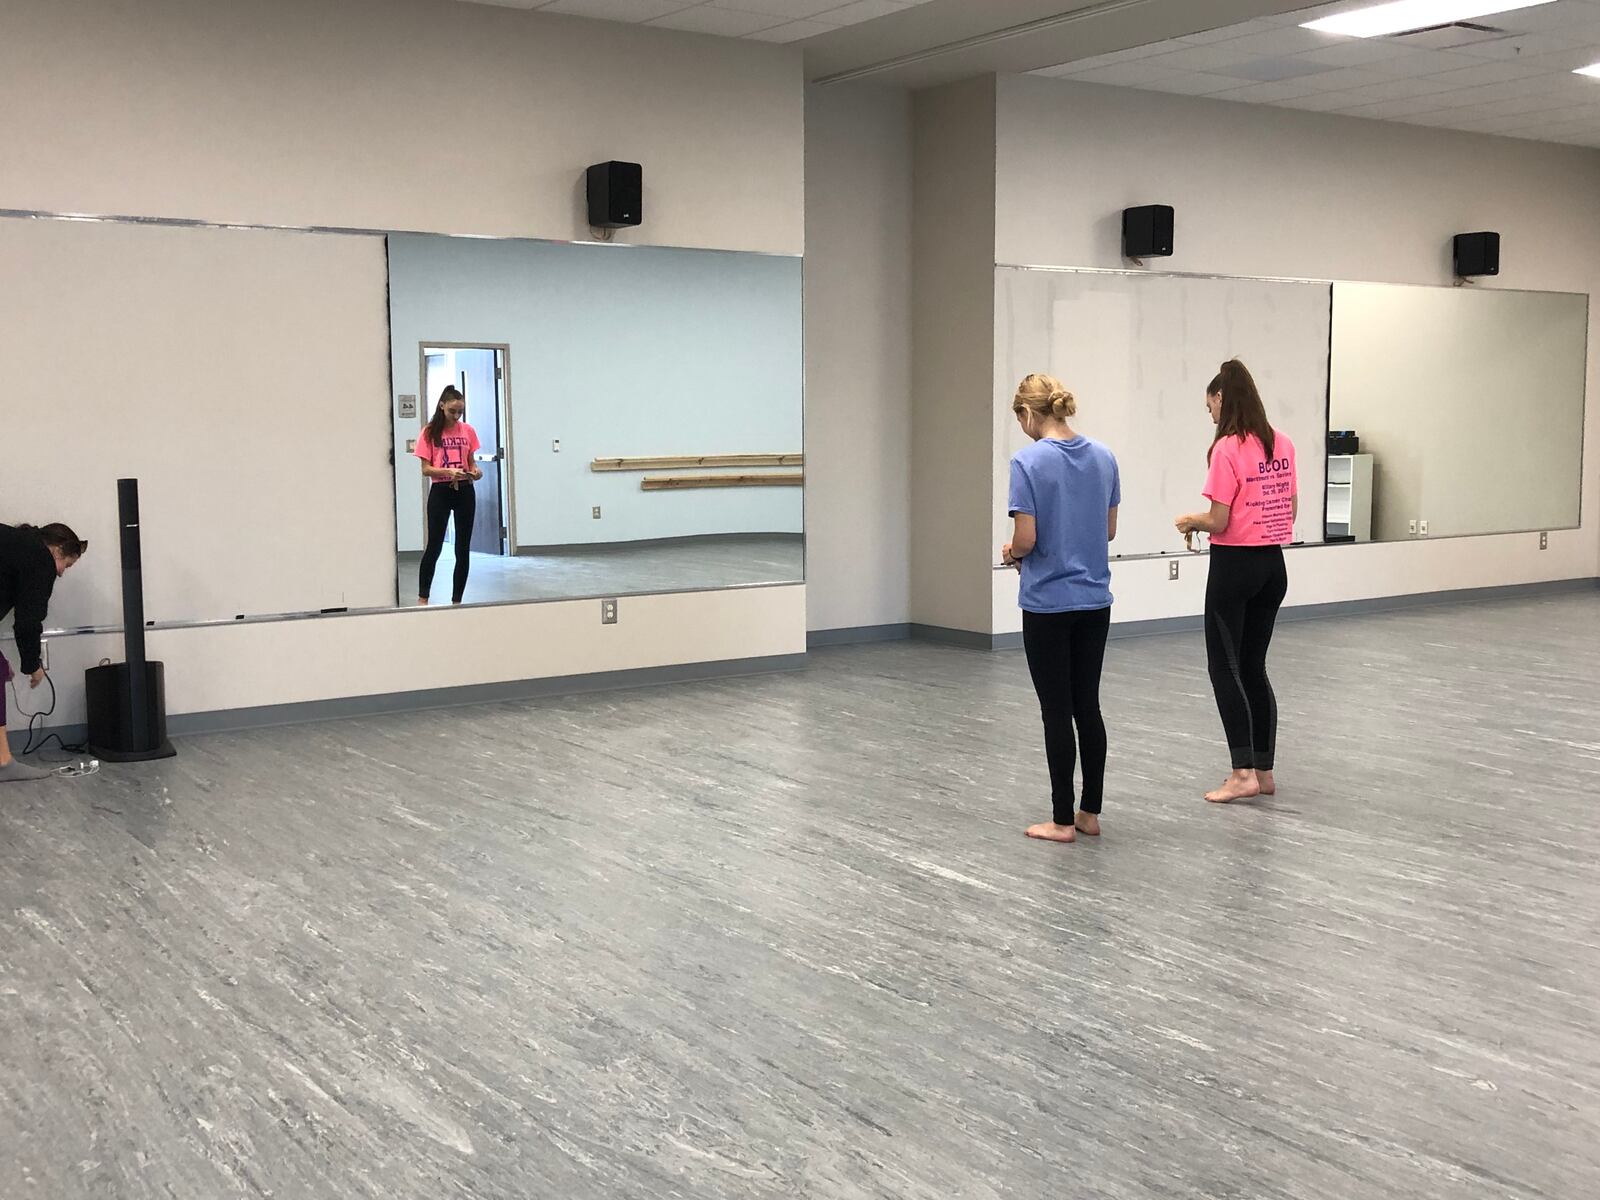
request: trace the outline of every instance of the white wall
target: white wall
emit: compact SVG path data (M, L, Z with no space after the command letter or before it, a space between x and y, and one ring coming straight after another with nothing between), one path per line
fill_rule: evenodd
M800 50L438 0L279 0L271 4L219 4L204 0L74 0L6 0L0 44L0 110L5 113L5 170L0 173L0 208L572 239L588 236L581 201L581 170L605 158L632 159L645 164L645 225L624 240L792 254L803 252L803 95ZM173 713L598 670L789 653L804 646L803 587L626 600L618 628L603 629L590 602L163 631L151 638L152 652L169 663L169 707ZM75 672L115 647L110 640L84 637L53 642L51 663L64 684L59 721L81 715ZM462 667L416 661L417 620L447 621ZM284 384L286 406L299 385Z
M805 435L808 628L822 630L902 624L910 620L911 272L911 101L908 92L861 85L838 85L806 89Z
M1177 208L1176 253L1161 269L1223 274L1441 284L1450 282L1449 239L1457 231L1495 228L1503 234L1502 275L1483 286L1590 293L1600 290L1600 225L1592 219L1600 185L1600 152L1219 101L1208 101L1034 77L1012 77L998 84L995 254L999 263L1120 268L1119 212L1134 203L1171 203ZM1306 549L1291 558L1291 605L1594 576L1600 573L1600 350L1591 308L1582 529L1551 534L1549 551L1540 553L1534 535ZM1174 584L1160 560L1114 567L1118 621L1197 614L1203 604L1204 568L1198 561ZM994 632L1018 630L1014 574L992 574ZM1004 480L995 479L994 494L1002 504Z
M417 392L423 343L502 344L508 346L510 415L508 474L514 503L512 530L520 548L744 533L802 533L802 494L797 486L643 491L640 472L593 472L594 458L754 453L799 454L802 449L801 261L793 257L652 247L627 247L397 235L389 238L391 328L395 392ZM424 521L420 465L405 453L438 399L430 388L416 420L395 421L398 527L403 549L421 550Z
M644 225L618 240L796 254L803 250L801 56L797 49L439 0L274 0L270 3L217 3L212 0L6 0L0 36L0 111L6 114L6 169L0 177L0 208L148 215L301 226L316 225L570 239L589 238L580 177L589 164L615 158L644 164Z
M1393 541L1410 537L1411 522L1428 522L1430 537L1568 528L1579 520L1588 306L1585 296L1485 288L1435 288L1343 283L1334 286L1329 421L1332 428L1357 431L1363 452L1374 456L1373 538Z

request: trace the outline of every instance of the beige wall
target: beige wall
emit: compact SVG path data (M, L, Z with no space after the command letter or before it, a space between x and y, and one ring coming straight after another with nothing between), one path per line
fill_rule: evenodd
M1482 286L1590 293L1600 291L1600 226L1592 219L1600 185L1600 151L1030 77L999 80L995 252L1000 263L1120 268L1119 212L1134 203L1171 203L1177 208L1176 252L1159 269L1205 273L1439 284L1450 282L1449 241L1456 231L1494 228L1503 234L1502 274ZM1539 552L1535 534L1299 550L1291 559L1291 605L1600 576L1600 342L1591 305L1582 529L1551 534L1549 551ZM1202 611L1205 571L1201 561L1185 562L1181 580L1168 582L1166 561L1121 563L1113 569L1118 621L1189 615ZM994 630L1020 629L1013 574L998 572L992 576ZM1004 478L994 478L992 503L1004 503Z
M645 166L645 225L618 240L792 254L804 248L804 98L799 50L440 0L284 0L249 4L185 0L7 0L0 12L0 102L5 135L0 208L568 239L588 236L581 200L583 167L608 158L638 160ZM172 714L700 661L769 657L805 648L805 588L784 587L623 600L621 625L603 629L593 601L158 631L150 651L168 662ZM82 719L78 671L118 648L112 637L55 638L50 664L63 685L56 722ZM448 662L415 653L420 639L437 624L462 651ZM115 553L108 534L91 553Z
M805 267L807 593L809 629L824 630L902 624L910 620L911 258L911 98L905 92L853 84L806 89L806 227L808 251Z
M912 620L921 625L985 632L990 624L989 570L995 559L991 539L992 398L995 135L995 79L988 77L919 93L915 99L913 267L912 536Z
M282 0L246 4L209 0L6 0L0 19L0 111L5 114L5 170L0 175L0 208L147 215L290 225L322 225L569 239L588 237L580 173L593 162L619 158L644 163L646 222L618 240L795 254L803 251L801 59L797 49L439 0Z

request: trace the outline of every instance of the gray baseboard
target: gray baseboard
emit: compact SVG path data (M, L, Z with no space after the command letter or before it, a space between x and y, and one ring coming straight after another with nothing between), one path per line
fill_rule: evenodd
M913 627L908 623L851 627L809 631L807 637L808 648L815 648L906 640L911 638Z
M167 731L173 737L234 731L577 694L751 676L802 669L807 662L804 654L783 655L594 673L581 675L483 684L176 715L169 718ZM88 734L84 725L52 726L46 730L68 744L81 744ZM14 752L20 752L26 738L15 731L9 735Z

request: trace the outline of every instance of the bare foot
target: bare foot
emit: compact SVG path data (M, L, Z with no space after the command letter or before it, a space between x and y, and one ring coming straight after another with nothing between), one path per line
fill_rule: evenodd
M1253 798L1261 794L1261 788L1255 772L1250 770L1241 771L1235 770L1221 787L1205 794L1205 798L1208 802L1221 804L1243 799Z
M1276 790L1274 776L1272 771L1257 770L1256 775L1261 795L1270 796L1275 795Z
M1075 840L1075 831L1073 826L1067 825L1059 825L1053 822L1046 822L1030 826L1026 831L1026 836L1030 838L1065 843L1069 843Z
M1079 812L1075 818L1075 829L1086 836L1099 837L1101 832L1098 814Z
M430 606L430 601L428 597L419 597L417 602L418 606Z

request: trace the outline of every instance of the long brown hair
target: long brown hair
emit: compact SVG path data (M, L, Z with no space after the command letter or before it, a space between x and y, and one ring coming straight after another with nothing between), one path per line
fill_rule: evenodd
M35 533L46 546L60 551L64 558L74 560L82 556L87 550L88 542L79 538L71 528L61 523L50 523L40 527L22 525L17 528Z
M1220 371L1207 388L1207 395L1221 395L1221 405L1212 446L1208 450L1207 459L1208 465L1216 443L1226 436L1234 436L1242 441L1252 434L1258 438L1269 461L1274 457L1275 432L1267 417L1263 403L1252 375L1239 359L1231 359L1222 364Z
M426 428L426 435L430 443L436 448L442 447L441 439L448 422L444 409L445 405L454 400L465 400L464 394L452 384L444 388L440 395L435 411Z

